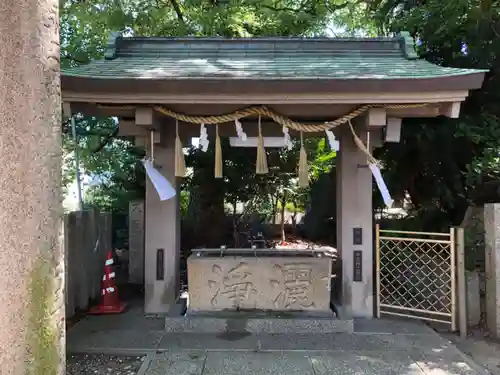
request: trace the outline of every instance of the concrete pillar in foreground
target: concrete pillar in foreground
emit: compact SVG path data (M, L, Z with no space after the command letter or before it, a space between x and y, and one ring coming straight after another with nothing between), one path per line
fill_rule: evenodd
M351 131L347 125L342 125L340 131L340 151L337 158L337 242L342 262L342 283L341 312L342 318L361 317L373 317L373 234L372 211L372 178L370 170L367 166L366 155L356 147ZM355 128L359 137L365 142L367 137L367 128L359 126Z
M64 260L61 242L62 207L60 186L61 182L61 109L60 94L58 8L59 2L55 0L1 0L0 5L0 291L0 374L5 375L36 374L56 375L65 373Z
M166 314L176 302L179 295L179 282L180 240L179 236L180 222L180 213L178 196L166 201L160 201L158 194L147 176L146 180L145 225L145 313L150 314ZM177 184L174 174L175 158L175 137L169 124L163 124L160 144L156 144L154 152L155 164L159 165L159 170L175 188Z
M500 203L494 204L486 204L484 208L485 247L485 265L486 287L486 317L488 330L496 337L500 338Z

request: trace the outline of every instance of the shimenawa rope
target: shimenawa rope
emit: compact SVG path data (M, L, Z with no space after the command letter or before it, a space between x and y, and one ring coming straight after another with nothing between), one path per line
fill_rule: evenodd
M256 106L238 110L228 114L209 116L196 116L183 114L160 106L155 106L154 109L163 114L181 121L197 124L217 124L239 120L243 118L256 115L265 116L270 118L277 123L281 125L297 131L308 132L320 132L334 128L356 118L371 108L403 109L406 108L415 108L427 106L427 104L422 103L420 104L389 104L385 105L369 104L365 104L333 121L328 121L321 124L307 124L294 121L289 118L284 116L265 106Z
M379 162L375 159L366 146L356 133L351 121L372 108L401 109L426 107L428 103L414 103L410 104L365 104L346 114L332 121L328 121L321 124L308 124L295 121L278 113L266 106L255 106L238 110L234 112L221 115L203 116L186 115L161 106L154 106L154 110L179 121L202 125L217 125L222 123L231 122L250 116L259 116L259 142L257 164L257 173L265 173L267 166L263 149L263 142L260 123L261 116L269 117L278 124L296 131L302 132L320 132L332 129L347 122L351 132L356 146L366 155L368 163L379 165ZM183 176L184 174L182 166L183 162L179 160L178 165L176 161L176 175ZM221 177L221 162L216 163L216 173L217 177ZM180 140L176 139L176 145L178 149L181 148ZM178 138L178 123L176 123L176 138ZM220 149L217 156L221 157ZM131 106L125 106L128 108L135 108ZM218 128L217 130L217 139L218 137Z
M423 103L417 103L415 104L387 104L383 105L373 104L365 104L350 112L332 121L328 121L321 124L307 124L294 121L289 118L282 115L265 106L255 106L241 109L231 113L221 115L205 116L196 116L183 114L161 106L154 106L155 110L165 115L181 121L197 124L217 124L236 121L249 116L259 115L259 131L260 129L260 119L262 115L270 118L278 124L300 132L320 132L334 128L345 123L348 123L356 145L367 157L368 164L380 164L371 154L368 148L357 135L351 122L355 118L372 108L400 109L425 107L429 104Z

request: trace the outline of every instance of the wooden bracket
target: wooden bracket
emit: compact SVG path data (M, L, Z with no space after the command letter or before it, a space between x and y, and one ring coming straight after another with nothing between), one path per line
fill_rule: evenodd
M370 108L366 113L365 119L366 123L366 126L370 128L383 127L387 124L387 112L385 108Z
M62 104L62 116L64 120L65 120L71 117L72 116L71 103L72 102L68 102L64 101Z
M153 108L149 107L138 107L135 111L135 124L140 127L142 127L148 130L153 130L157 128L157 121L155 120L156 114Z
M401 132L402 118L390 117L392 118L388 118L387 125L385 129L385 141L388 142L394 143L398 143L400 142Z
M440 114L447 117L452 118L459 118L460 110L461 106L461 102L452 102L448 103L443 103L440 108Z

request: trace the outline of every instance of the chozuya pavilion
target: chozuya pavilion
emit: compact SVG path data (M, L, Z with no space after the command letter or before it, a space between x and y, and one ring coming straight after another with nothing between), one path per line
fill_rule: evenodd
M104 59L62 71L62 92L65 112L119 117L119 135L133 136L146 147L157 171L175 186L184 173L183 158L180 147L193 137L201 137L201 143L213 142L219 148L220 136L229 136L241 142L253 140L258 149L256 173L266 173L265 137L297 138L322 135L329 139L331 147L339 147L337 163L337 245L342 266L341 279L341 303L344 317L372 317L374 310L374 255L372 209L372 184L379 168L370 151L386 142L399 142L403 118L444 116L455 118L459 116L461 102L467 98L469 91L481 87L485 71L441 67L419 59L408 32L389 38L362 39L344 38L252 38L248 39L124 37L112 34ZM331 259L320 254L238 251L211 251L193 252L188 261L190 311L255 310L286 310L319 313L330 310ZM179 298L180 215L177 197L163 201L148 178L145 208L145 314L167 314ZM297 170L301 184L307 184L307 158L303 154ZM225 157L217 150L215 176L223 178L222 161Z

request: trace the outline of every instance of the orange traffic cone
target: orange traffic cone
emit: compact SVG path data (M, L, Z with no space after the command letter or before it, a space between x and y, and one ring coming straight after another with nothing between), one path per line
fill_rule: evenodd
M118 292L115 281L115 273L113 269L114 260L113 259L112 252L110 251L107 256L105 263L101 292L101 304L90 309L89 314L95 315L106 314L118 314L123 312L126 308L126 304L119 301Z

